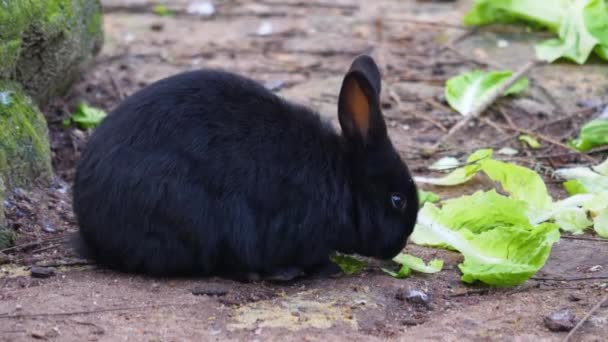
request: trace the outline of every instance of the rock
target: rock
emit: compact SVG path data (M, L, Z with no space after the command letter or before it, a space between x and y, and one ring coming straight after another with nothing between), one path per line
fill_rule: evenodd
M575 317L568 309L562 309L552 313L544 318L544 323L547 328L552 331L558 332L559 331L569 331L574 328L576 324Z
M0 94L4 94L4 101L0 105L0 203L4 203L7 189L17 188L16 196L24 192L20 187L26 187L34 183L47 183L51 180L52 171L47 127L45 119L36 106L15 82L0 80ZM10 247L11 240L10 236L12 232L7 231L4 208L0 208L0 249ZM0 42L0 59L2 50Z
M63 93L85 68L93 55L100 51L103 41L101 4L99 0L48 0L44 1L0 1L0 79L13 79L20 83L28 94L39 104L43 105L53 96Z
M55 269L50 267L45 267L33 266L30 271L33 278L47 278L51 277L55 275Z
M427 293L421 290L415 289L403 290L405 289L400 289L396 295L396 299L400 300L404 300L414 304L426 306L427 308L431 308L430 297Z
M45 119L41 113L19 86L13 82L0 80L0 93L11 94L8 102L0 104L0 177L3 181L4 186L9 189L28 186L33 182L42 181L49 184L52 173L48 133Z

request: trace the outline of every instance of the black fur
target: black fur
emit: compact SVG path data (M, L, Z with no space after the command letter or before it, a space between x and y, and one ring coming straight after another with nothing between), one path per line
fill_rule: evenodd
M345 133L343 137L308 109L285 101L252 80L225 72L209 70L188 72L161 80L132 95L110 114L92 135L78 165L74 187L74 208L80 227L80 235L93 259L111 268L154 275L189 274L240 276L253 273L271 277L295 269L310 273L327 266L332 250L389 259L403 249L415 223L418 207L417 191L409 172L389 141L379 105L380 75L371 57L362 56L355 60L344 81L354 76L371 104L369 134ZM391 193L403 193L408 203L403 211L391 205ZM350 115L341 108L341 122Z

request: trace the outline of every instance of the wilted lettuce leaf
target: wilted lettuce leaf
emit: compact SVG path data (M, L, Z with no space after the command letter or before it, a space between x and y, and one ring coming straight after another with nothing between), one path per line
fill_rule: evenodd
M593 120L586 124L581 128L580 136L571 143L572 146L581 151L587 151L599 146L608 145L608 120L602 119L596 119L598 120Z
M559 37L542 42L536 46L536 53L538 58L552 62L560 58L565 58L580 64L585 63L593 50L599 57L608 60L608 9L604 0L476 0L473 8L465 17L463 22L467 25L484 25L494 23L512 23L521 21L546 27Z
M80 104L77 108L76 112L68 119L64 121L64 125L69 126L70 122L74 122L77 126L83 129L93 128L100 124L107 115L105 111L97 108L91 107L85 104Z
M446 99L451 107L463 115L469 115L490 92L508 80L512 75L512 71L503 71L485 72L478 70L462 74L449 79L446 84L445 93ZM511 87L505 92L505 96L521 92L527 88L529 83L528 78L521 78Z
M341 268L344 273L350 275L359 272L364 269L367 265L367 263L352 256L339 253L335 253L330 259L335 263Z

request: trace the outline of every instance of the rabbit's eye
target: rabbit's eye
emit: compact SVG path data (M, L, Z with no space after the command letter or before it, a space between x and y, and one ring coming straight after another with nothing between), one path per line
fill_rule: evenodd
M405 208L406 204L406 200L404 196L402 194L398 193L392 193L390 197L391 203L394 208L398 210L402 210Z

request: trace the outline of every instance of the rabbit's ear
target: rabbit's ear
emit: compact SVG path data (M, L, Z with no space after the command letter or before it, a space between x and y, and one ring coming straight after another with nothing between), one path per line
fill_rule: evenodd
M351 140L355 140L361 142L366 146L372 140L386 137L386 128L379 105L380 75L376 66L371 57L363 56L356 59L353 63L350 70L344 78L339 96L338 111L339 120L344 136Z

